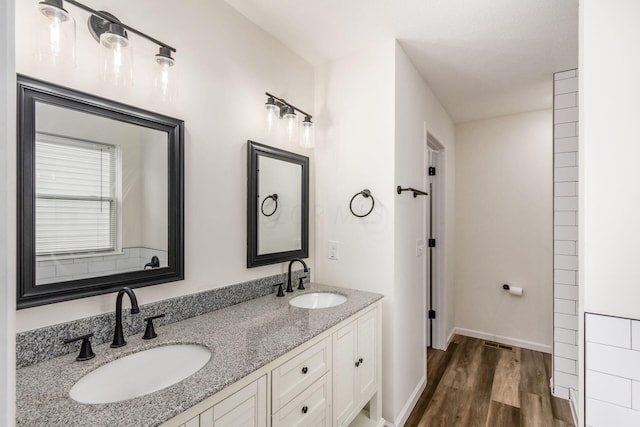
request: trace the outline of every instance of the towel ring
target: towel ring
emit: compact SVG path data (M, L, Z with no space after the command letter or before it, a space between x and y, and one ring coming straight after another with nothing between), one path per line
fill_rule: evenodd
M269 217L273 215L274 215L277 210L278 206L278 196L275 192L273 195L270 195L264 198L263 202L261 204L261 211L263 215ZM271 199L275 202L275 207L273 211L269 214L265 213L264 209L264 205L267 200L268 200Z
M357 217L362 218L367 216L373 211L375 204L375 200L372 195L370 191L371 190L365 189L357 193L351 198L350 205L350 210L353 215ZM365 198L371 198L372 203L370 208L369 211L362 215L360 215L354 212L352 205L354 200L358 195L362 195Z

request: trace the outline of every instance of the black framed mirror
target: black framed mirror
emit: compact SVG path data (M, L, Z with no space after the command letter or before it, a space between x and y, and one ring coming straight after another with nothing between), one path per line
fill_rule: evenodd
M308 258L309 232L309 161L308 157L248 140L248 179L247 202L247 268L287 261L293 258Z
M184 172L183 167L184 121L20 75L18 79L18 229L18 268L17 305L19 309L107 293L125 286L136 288L184 279Z

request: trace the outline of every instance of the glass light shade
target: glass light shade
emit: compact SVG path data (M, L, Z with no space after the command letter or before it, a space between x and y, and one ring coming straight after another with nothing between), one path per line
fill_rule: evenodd
M154 87L157 95L165 102L174 102L177 97L176 84L175 80L176 80L177 71L175 65L175 60L168 54L161 51L161 53L156 55L154 59L155 65Z
M45 1L37 4L39 12L36 32L38 41L36 54L38 61L49 66L56 67L64 65L71 66L75 66L76 33L75 22L74 18L63 8L61 1Z
M314 148L315 144L314 135L314 126L311 118L307 116L302 123L302 133L300 141L300 145L304 148Z
M265 105L266 117L265 127L266 127L267 134L271 134L277 128L280 111L280 108L275 104L275 100L273 98L269 98L269 99Z
M287 129L287 137L290 142L295 142L298 136L298 118L293 108L292 107L288 107L287 111L283 117L286 123Z
M132 85L132 52L129 46L129 41L121 27L116 24L111 24L109 30L100 35L101 57L103 65L102 76L105 81L115 86L127 87Z

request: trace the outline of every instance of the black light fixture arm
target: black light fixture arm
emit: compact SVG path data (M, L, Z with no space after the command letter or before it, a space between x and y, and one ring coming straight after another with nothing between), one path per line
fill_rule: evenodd
M273 98L282 104L292 108L302 114L312 119L312 115L291 104L285 100L267 92L264 93L269 97Z
M65 0L66 2L86 11L103 19L109 22L113 23L118 24L127 30L150 41L159 46L164 47L168 49L173 52L177 52L175 48L148 35L128 25L121 22L114 21L113 17L111 17L99 11L97 11L75 0Z

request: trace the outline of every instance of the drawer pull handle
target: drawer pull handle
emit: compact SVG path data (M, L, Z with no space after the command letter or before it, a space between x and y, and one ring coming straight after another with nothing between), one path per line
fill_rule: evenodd
M303 406L302 409L302 413L305 414L308 412L308 408L307 406Z
M307 374L308 370L308 369L306 366L302 368L302 374Z

